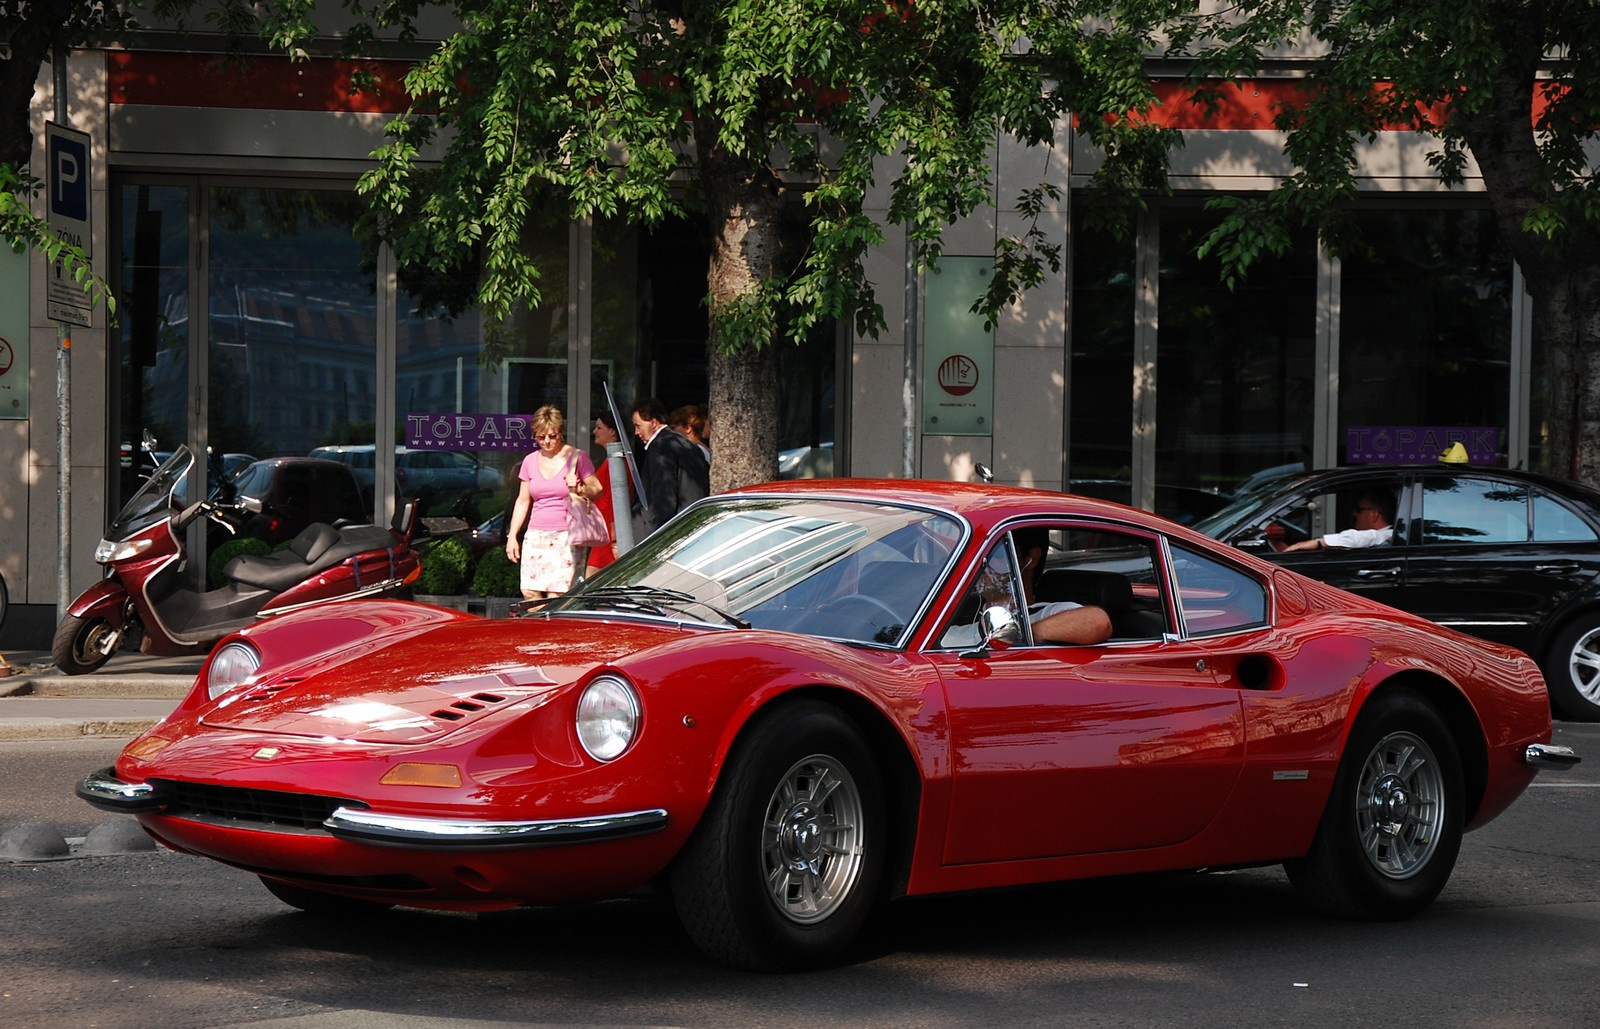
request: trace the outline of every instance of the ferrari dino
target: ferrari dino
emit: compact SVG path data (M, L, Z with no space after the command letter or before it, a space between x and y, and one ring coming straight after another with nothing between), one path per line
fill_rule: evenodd
M1279 864L1312 907L1356 919L1401 919L1427 907L1448 881L1465 832L1496 818L1544 767L1578 759L1552 742L1549 700L1537 666L1519 651L1468 637L1298 575L1139 510L1043 491L944 482L817 480L773 483L713 497L694 506L590 581L515 618L492 620L405 601L342 604L269 619L222 641L177 709L77 789L93 805L133 814L161 844L252 872L283 902L312 912L373 913L395 905L460 911L581 902L664 885L690 937L716 961L774 971L840 960L875 907L890 898L1137 872Z

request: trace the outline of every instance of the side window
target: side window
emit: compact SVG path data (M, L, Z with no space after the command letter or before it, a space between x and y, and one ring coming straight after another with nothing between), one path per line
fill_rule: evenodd
M1111 622L1110 642L1161 640L1169 624L1154 540L1131 534L1076 528L1052 530L1052 546L1042 570L1034 581L1034 599L1040 604L1067 602L1103 609Z
M1016 618L1025 609L1030 628L1023 638L1044 646L1162 640L1170 625L1154 540L1136 535L1075 527L1032 525L1010 531L1011 548L1002 540L994 544L939 641L940 647L975 647L983 637L978 626L980 611L998 605L1006 606ZM1065 614L1080 608L1099 608L1106 618ZM1048 631L1062 633L1048 638L1040 634Z
M1540 542L1589 542L1597 539L1596 533L1584 520L1553 498L1539 491L1533 491L1533 539Z
M1263 534L1278 550L1310 539L1351 530L1391 530L1378 538L1370 534L1347 541L1346 545L1365 546L1391 543L1402 481L1393 477L1345 481L1335 489L1310 496L1302 496L1289 505L1278 509L1259 523Z
M1528 495L1527 490L1518 484L1459 476L1451 476L1425 481L1423 501L1423 543L1435 544L1526 542L1529 538Z
M1267 620L1267 594L1264 585L1245 573L1192 550L1174 544L1172 548L1174 575L1177 583L1184 626L1188 636L1201 636L1236 631L1265 625Z

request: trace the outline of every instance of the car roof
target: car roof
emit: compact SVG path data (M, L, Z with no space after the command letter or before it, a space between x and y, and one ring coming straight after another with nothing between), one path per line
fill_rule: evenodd
M829 479L781 480L749 486L717 496L815 496L862 502L886 502L934 508L966 518L983 531L1002 522L1027 516L1063 516L1101 518L1215 543L1168 519L1114 502L1034 488L937 480L835 478Z
M1550 492L1565 495L1600 507L1600 492L1583 484L1531 471L1486 465L1471 465L1436 463L1412 464L1361 464L1289 474L1256 493L1257 497L1266 498L1297 490L1321 481L1335 481L1348 478L1362 478L1377 475L1413 475L1426 477L1459 476L1463 475L1512 481L1538 487Z

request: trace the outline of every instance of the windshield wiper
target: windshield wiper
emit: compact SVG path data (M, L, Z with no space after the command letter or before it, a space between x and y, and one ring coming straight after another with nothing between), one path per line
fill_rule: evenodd
M728 624L741 629L750 629L750 623L688 592L661 587L637 585L624 587L604 587L569 594L570 599L580 602L591 597L608 606L630 607L658 614L666 614L661 601L693 605L706 609Z

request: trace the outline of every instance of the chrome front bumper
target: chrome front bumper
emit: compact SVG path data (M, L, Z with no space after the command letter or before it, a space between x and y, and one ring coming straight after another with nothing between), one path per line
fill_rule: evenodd
M429 850L471 850L527 848L581 844L630 838L659 832L669 824L665 808L570 818L520 821L494 821L385 814L361 808L339 807L321 825L336 839L370 845ZM165 809L169 799L154 785L122 782L109 767L87 776L75 789L78 796L96 807L125 814L158 813ZM273 832L272 826L235 823L238 827ZM199 819L210 824L222 824L209 819Z
M665 828L669 819L664 808L579 818L505 822L479 821L382 814L368 810L340 807L323 823L332 835L343 840L375 845L434 850L467 850L553 846L614 840L651 834Z
M1560 745L1536 743L1527 746L1524 753L1524 762L1537 768L1563 768L1579 763L1581 759L1572 748Z

